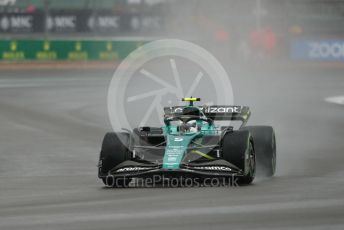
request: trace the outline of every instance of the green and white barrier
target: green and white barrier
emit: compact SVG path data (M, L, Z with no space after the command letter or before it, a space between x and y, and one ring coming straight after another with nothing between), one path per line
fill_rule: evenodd
M138 47L145 43L141 41L123 41L101 40L26 40L0 40L0 61L83 61L87 60L94 61L102 61L121 60Z

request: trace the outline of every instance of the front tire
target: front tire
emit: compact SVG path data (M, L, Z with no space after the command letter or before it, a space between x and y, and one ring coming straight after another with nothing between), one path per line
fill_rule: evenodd
M126 133L121 132L117 133L110 132L105 135L103 141L99 159L98 170L98 177L101 178L104 184L110 187L122 187L126 186L130 183L130 179L125 178L123 179L115 179L110 175L109 177L109 171L115 167L119 164L131 158L131 153L129 149L130 135Z
M224 134L226 135L223 138L222 148L223 152L223 158L227 161L233 164L242 170L244 175L238 178L238 184L251 184L255 177L256 167L255 148L254 150L253 140L249 132L250 131L235 131Z

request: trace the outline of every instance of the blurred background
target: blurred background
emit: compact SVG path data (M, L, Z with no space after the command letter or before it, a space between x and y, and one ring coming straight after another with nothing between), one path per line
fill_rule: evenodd
M343 39L343 20L344 2L340 0L257 0L251 1L229 0L217 0L213 3L203 0L97 0L0 0L0 34L1 38L0 51L2 61L39 60L110 60L122 58L140 42L165 37L191 40L206 44L207 48L231 60L241 60L245 61L262 59L285 60L342 60L344 55L343 46L337 40ZM126 42L127 49L119 47L118 42ZM79 50L85 53L68 53Z

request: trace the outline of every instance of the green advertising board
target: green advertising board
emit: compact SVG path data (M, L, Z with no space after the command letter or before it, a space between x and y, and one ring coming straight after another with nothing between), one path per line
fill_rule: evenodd
M91 40L0 40L0 61L23 61L27 60L48 61L53 61L57 60L66 61L77 61L90 60L99 61L122 60L131 52L143 44L143 41L122 41L100 40L93 41Z

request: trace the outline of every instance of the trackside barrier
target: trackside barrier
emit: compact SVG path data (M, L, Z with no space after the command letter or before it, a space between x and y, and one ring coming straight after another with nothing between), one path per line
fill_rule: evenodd
M344 39L298 39L291 42L290 56L292 60L318 61L329 61L344 62Z
M142 41L122 41L100 40L0 40L0 61L55 61L101 61L122 60L131 52L146 42Z

